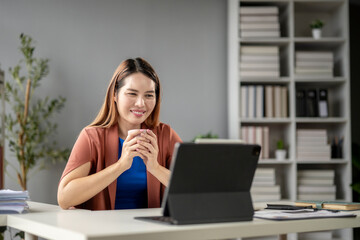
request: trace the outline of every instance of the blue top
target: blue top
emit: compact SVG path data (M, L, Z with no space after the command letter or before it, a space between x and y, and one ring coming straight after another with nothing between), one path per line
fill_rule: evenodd
M134 157L133 162L131 168L121 174L117 179L117 185L115 205L115 209L127 209L146 208L148 207L147 200L147 180L146 167L141 157ZM118 159L120 158L122 151L122 147L124 140L119 137L119 146Z

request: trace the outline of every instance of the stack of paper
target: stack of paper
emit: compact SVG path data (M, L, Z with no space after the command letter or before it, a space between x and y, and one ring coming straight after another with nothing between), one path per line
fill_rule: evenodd
M332 77L333 75L334 60L334 56L333 52L329 51L319 52L321 51L296 51L295 56L295 72L296 76L325 77Z
M26 212L29 208L27 202L25 201L30 200L29 196L28 191L16 191L5 189L4 190L0 190L0 214L18 213L22 213Z
M245 78L256 78L265 79L263 78L270 79L275 79L280 77L279 53L279 46L255 45L246 45L240 47L240 54L239 73L240 77Z
M277 201L281 199L281 192L280 185L276 185L276 173L275 168L257 168L255 174L251 189L251 193L252 199L255 202L272 201Z
M298 192L297 200L336 200L336 185L334 184L335 176L335 171L331 169L321 169L317 170L311 169L305 170L298 170L298 181L297 194Z
M328 135L326 129L297 129L297 155L298 161L326 161L330 160L331 156L331 150L330 146L327 142Z

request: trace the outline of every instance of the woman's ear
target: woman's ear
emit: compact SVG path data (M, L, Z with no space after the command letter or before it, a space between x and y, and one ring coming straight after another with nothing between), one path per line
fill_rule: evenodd
M117 95L118 94L114 93L113 99L116 104L117 102Z

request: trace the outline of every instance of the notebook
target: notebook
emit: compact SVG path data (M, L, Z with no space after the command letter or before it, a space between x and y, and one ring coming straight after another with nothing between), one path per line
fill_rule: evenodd
M192 143L178 143L175 146L172 162L170 169L172 173L170 180L169 185L166 189L162 203L162 216L140 217L136 217L136 219L166 222L173 224L190 224L241 221L252 221L254 212L251 198L250 189L258 161L261 148L259 145L231 143L233 144L215 143L204 143L200 144Z
M311 206L314 208L321 209L340 210L359 210L360 208L360 202L352 202L332 201L315 201L307 200L303 200L301 201L297 201L295 202L295 206Z

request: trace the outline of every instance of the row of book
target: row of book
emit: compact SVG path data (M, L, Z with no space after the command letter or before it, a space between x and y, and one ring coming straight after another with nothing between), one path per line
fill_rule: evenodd
M242 85L240 89L241 93L241 118L274 118L284 118L288 116L288 90L286 86L276 85Z
M29 196L28 191L15 191L7 189L3 189L1 190L0 191L0 214L1 214L22 213L27 212L29 208L29 207L26 201L30 200Z
M329 117L328 91L326 88L317 88L319 89L311 88L298 88L296 91L296 117Z
M297 199L300 200L334 200L336 199L335 170L327 169L316 170L310 169L312 170L298 170Z
M241 46L240 51L239 76L245 78L280 78L279 53L279 46L265 46L259 45L257 46Z
M297 157L298 161L326 161L331 159L331 147L328 143L328 138L326 129L297 129L296 134L296 141Z
M250 144L258 144L262 147L260 155L261 160L262 159L268 159L270 150L269 149L269 127L267 126L242 126L240 132L241 138L245 143Z
M333 52L329 51L295 51L295 72L296 76L307 76L328 77L333 77L334 57Z
M275 168L257 168L255 174L251 189L251 193L252 199L255 202L272 201L277 201L281 199L281 189L279 184L277 184L276 179L276 172Z
M252 37L280 37L279 11L278 7L274 6L241 6L239 12L240 13L239 18L239 35L241 38Z

